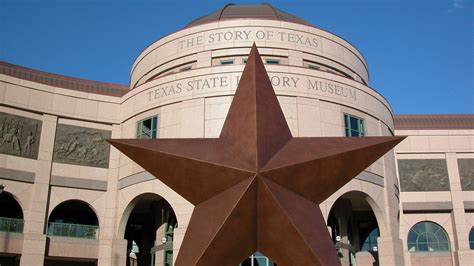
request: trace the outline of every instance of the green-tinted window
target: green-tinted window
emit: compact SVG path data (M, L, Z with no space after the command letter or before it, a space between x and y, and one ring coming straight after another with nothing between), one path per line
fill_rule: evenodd
M143 139L156 138L157 136L157 116L153 116L142 120L137 123L137 138L139 139Z
M471 229L469 235L469 241L470 249L473 250L474 250L474 227L471 227Z
M364 120L361 118L347 114L344 114L345 131L345 135L348 137L354 137L363 136L365 135L364 124Z
M180 68L180 71L184 71L191 70L192 69L192 65L190 65Z
M276 59L267 59L266 62L268 64L280 64L280 60Z
M261 252L257 251L238 266L275 266L276 264L269 259L263 254Z
M407 240L409 252L446 252L450 251L449 239L447 234L442 227L432 222L425 221L415 224L409 231Z
M224 60L221 60L220 63L222 65L230 65L234 64L234 60L232 59L228 59Z

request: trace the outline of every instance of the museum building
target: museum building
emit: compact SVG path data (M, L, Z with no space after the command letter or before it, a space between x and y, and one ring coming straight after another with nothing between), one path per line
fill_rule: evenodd
M0 265L172 265L177 255L193 210L193 205L106 142L111 138L218 138L253 42L257 45L293 137L316 137L408 136L404 141L365 170L320 205L342 265L472 265L474 256L474 115L395 115L387 100L370 85L367 62L357 48L341 37L316 27L307 21L266 4L252 5L229 5L192 21L183 28L152 43L140 53L131 67L129 86L66 77L0 61ZM258 251L249 258L243 258L241 265L277 265ZM284 239L286 232L274 232Z

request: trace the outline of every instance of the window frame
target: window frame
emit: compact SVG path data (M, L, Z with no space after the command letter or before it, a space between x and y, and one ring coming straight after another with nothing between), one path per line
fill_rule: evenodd
M184 71L188 71L192 69L193 66L192 65L188 65L183 67L182 66L179 70L180 72Z
M362 118L348 113L344 113L343 117L344 123L344 132L346 137L362 137L367 135L366 133L364 119ZM353 118L357 120L358 128L357 130L352 128L351 125L351 118ZM352 132L357 132L358 134L356 135L352 135Z
M471 229L469 233L468 238L470 249L470 250L474 250L474 226L472 227L471 228Z
M137 120L136 137L138 139L153 139L158 137L158 117L157 115L153 115L142 119L138 121ZM142 137L144 136L143 131L143 122L147 120L151 120L150 137ZM152 127L155 126L155 128Z
M281 64L281 60L280 59L268 58L266 60L265 58L265 63L269 65L279 65Z
M408 232L407 237L407 244L408 252L413 253L439 252L451 252L450 241L449 236L445 229L440 225L431 221L422 221L413 225ZM442 241L436 236L440 231L446 240L447 241ZM429 250L435 243L438 247L437 249ZM440 244L446 245L447 249L445 250L440 248ZM428 226L436 229L436 231L428 231ZM426 245L426 251L420 248L421 245ZM414 238L415 236L415 241L410 241L410 238ZM419 239L423 237L427 240L424 241ZM436 241L428 240L433 237ZM419 228L421 224L424 228ZM423 229L425 231L420 231L419 229Z
M220 65L233 65L235 64L235 60L233 59L223 59L219 61L220 63Z

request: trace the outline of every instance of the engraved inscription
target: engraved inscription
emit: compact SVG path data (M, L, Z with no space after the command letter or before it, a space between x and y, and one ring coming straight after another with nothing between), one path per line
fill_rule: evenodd
M178 50L184 50L193 48L197 46L208 45L225 42L246 41L260 41L279 42L299 45L315 49L320 49L319 38L317 36L301 32L277 30L264 30L256 28L252 28L244 30L216 31L211 31L186 37L178 40L177 43Z
M0 153L24 157L26 158L37 159L38 155L38 150L41 132L42 121L38 120L14 115L0 112Z
M89 128L62 124L58 124L57 127L56 134L53 157L53 162L81 165L95 167L107 168L109 163L109 156L110 146L105 139L111 138L111 132L109 131Z
M463 191L474 191L474 159L458 159L458 164L459 172L461 183L461 187Z
M292 92L304 92L313 95L318 95L335 98L341 98L355 102L359 99L357 89L341 83L318 78L295 75L290 76L278 74L270 74L269 77L272 84L276 91L285 90L285 93ZM198 93L204 91L208 92L226 89L235 90L240 80L240 75L217 75L204 78L195 78L187 80L186 79L167 83L153 87L144 92L149 103L156 100L164 100L183 96L189 93ZM228 93L228 90L223 93Z
M440 159L400 159L398 162L399 175L401 184L401 188L403 192L414 191L449 191L450 189L447 168L446 160Z

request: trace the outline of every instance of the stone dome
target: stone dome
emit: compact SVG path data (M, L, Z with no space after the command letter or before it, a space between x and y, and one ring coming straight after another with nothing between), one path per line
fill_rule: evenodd
M198 18L194 20L184 27L187 28L204 24L214 22L225 20L240 19L264 19L282 21L300 24L308 26L314 26L304 19L290 14L276 8L271 5L266 3L260 4L255 4L237 5L232 3L226 5L222 8L216 11L204 16Z

